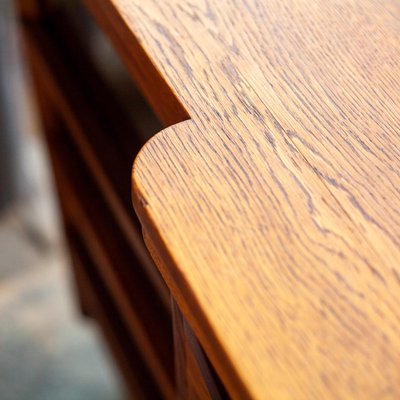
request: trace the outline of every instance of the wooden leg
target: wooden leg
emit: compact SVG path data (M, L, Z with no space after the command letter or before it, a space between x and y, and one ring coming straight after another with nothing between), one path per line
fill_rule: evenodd
M176 379L178 398L182 400L186 399L201 400L208 399L219 400L225 397L217 383L202 349L189 325L175 302L172 298L172 311L174 338Z
M35 61L34 53L30 47L28 33L21 23L21 30L23 34L25 48L26 50L25 54L28 60L30 67L32 81L39 111L41 119L42 130L47 144L54 171L54 159L57 155L52 145L59 134L61 121L55 108L54 103L51 98L42 79L43 73L40 69L39 65ZM43 17L46 7L45 1L32 1L34 0L25 1L19 0L21 16L26 17L27 15L32 18L34 8L36 11L35 17L39 17L39 11ZM85 298L85 291L80 280L80 275L76 273L75 261L72 258L74 284L78 296L79 306L82 314L87 316L91 313ZM65 234L68 245L69 233L69 222L64 210L62 202L61 203L61 212L63 216L62 220L64 221ZM61 200L60 191L61 189L54 178L57 188L59 200Z
M49 12L52 7L51 1L47 0L15 0L16 6L20 16L26 19L30 19L34 20L42 18Z

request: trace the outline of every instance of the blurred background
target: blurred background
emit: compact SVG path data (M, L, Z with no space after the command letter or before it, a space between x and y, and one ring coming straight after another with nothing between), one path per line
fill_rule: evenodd
M30 83L30 78L25 66L13 0L0 0L0 400L29 399L33 400L118 399L123 397L121 384L110 357L94 324L82 316L75 301L74 289L68 266L69 260L64 244L51 173L41 133L41 128Z

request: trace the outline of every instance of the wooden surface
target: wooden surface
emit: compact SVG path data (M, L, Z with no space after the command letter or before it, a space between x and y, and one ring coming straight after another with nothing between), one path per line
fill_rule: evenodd
M169 127L149 141L136 159L133 172L134 205L152 245L157 248L159 269L233 398L400 398L400 118L400 9L397 1L220 0L216 1L160 0L85 0L100 23L107 30L151 103L166 124L187 120Z

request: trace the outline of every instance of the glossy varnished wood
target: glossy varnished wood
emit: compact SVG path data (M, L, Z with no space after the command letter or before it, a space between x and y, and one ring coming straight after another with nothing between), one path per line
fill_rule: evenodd
M399 9L396 1L212 1L103 1L109 31L123 32L125 58L129 58L128 48L139 43L145 58L161 76L187 112L190 120L167 128L148 142L135 162L133 177L135 207L160 257L159 266L180 305L233 397L336 398L397 398L400 394L400 375L399 170ZM152 82L143 82L144 91Z
M136 160L133 172L133 200L150 244L155 249L157 263L174 296L231 395L236 398L400 398L400 156L399 147L400 113L400 11L397 1L226 0L210 1L184 0L84 0L115 43L156 112L168 127L147 143Z

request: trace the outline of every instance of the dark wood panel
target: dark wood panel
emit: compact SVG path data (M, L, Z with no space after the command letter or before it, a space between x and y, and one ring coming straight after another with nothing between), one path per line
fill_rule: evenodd
M71 43L64 39L61 26L68 23L56 12L52 17L39 23L33 22L25 23L25 29L37 82L37 86L46 91L48 96L61 114L71 136L77 145L78 150L93 175L114 215L144 267L161 294L165 304L169 306L169 292L149 256L143 243L140 226L132 210L130 196L130 173L132 160L127 158L127 152L133 157L142 144L135 139L135 128L129 125L113 97L112 93L83 55L83 51L78 50L79 46L74 45L74 50L68 55ZM130 137L132 142L131 147L118 142L117 137ZM107 106L106 100L111 101Z
M126 144L119 143L113 136L117 128L120 135L135 135L134 127L129 127L117 107L115 113L99 98L112 98L100 78L92 75L89 64L70 62L65 55L66 46L54 30L54 20L43 20L39 23L24 24L29 52L46 134L65 222L68 233L74 226L84 240L97 269L95 273L100 277L126 327L130 339L135 345L153 380L152 386L160 388L163 398L174 399L174 365L171 318L168 292L145 249L130 203L130 164L126 157ZM74 270L83 310L91 315L93 311L84 281L74 262ZM126 362L135 364L135 360L130 354ZM133 156L140 146L138 142L135 148L131 148ZM126 175L126 180L116 178L122 176L122 170ZM109 312L106 308L103 312L106 317ZM89 83L82 77L87 74ZM74 58L78 54L69 54Z
M177 380L177 388L178 398L182 400L186 399L201 400L211 399L215 400L219 400L220 397L209 372L204 365L203 354L199 351L195 352L195 347L198 351L198 344L194 342L188 327L187 323L184 318L176 303L172 299L174 336L175 358L175 364Z
M172 330L170 316L154 287L142 269L140 263L116 225L102 198L101 192L97 189L85 167L84 163L77 156L77 152L69 138L59 130L57 136L52 136L49 141L55 171L60 193L60 200L68 220L77 228L87 244L92 256L99 268L99 272L107 284L134 339L166 398L174 398L174 384Z
M75 271L79 275L79 279L85 292L87 301L86 307L99 324L117 362L121 370L132 399L141 399L145 400L152 399L159 399L163 398L144 361L143 360L140 352L132 341L129 331L105 284L97 272L98 269L89 254L77 232L72 229L68 229L68 237L70 244L72 260L75 266Z

